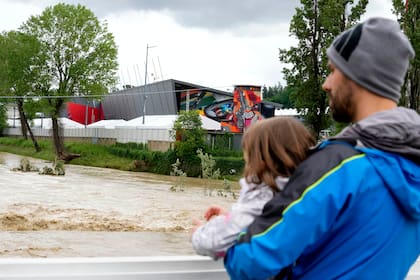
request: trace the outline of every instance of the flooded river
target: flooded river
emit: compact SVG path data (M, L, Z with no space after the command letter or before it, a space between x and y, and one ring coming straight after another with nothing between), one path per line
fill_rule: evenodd
M194 254L189 239L192 218L200 217L209 205L216 204L229 207L235 200L229 192L223 192L223 196L217 195L217 189L223 189L223 181L210 181L194 178L184 178L183 183L183 191L172 191L171 189L177 181L177 177L71 165L66 165L66 176L40 175L36 172L23 172L10 170L19 165L21 157L12 154L0 153L0 257L68 257L117 256L180 255ZM29 158L31 164L41 169L45 166L51 166L51 163ZM232 187L237 188L235 182Z

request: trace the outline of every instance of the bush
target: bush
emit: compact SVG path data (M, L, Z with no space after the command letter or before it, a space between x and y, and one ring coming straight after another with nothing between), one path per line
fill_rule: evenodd
M243 157L243 153L242 151L225 149L213 149L215 150L210 150L209 153L213 155L211 156L218 157L232 157L241 158Z
M244 168L245 162L243 158L233 157L213 157L216 162L216 168L220 169L220 174L223 175L229 175L242 174Z
M196 155L191 155L191 156L183 158L181 164L181 169L186 172L188 177L200 177L202 171L201 168L201 162L200 158Z
M150 172L156 173L158 174L169 175L172 169L172 164L176 162L176 155L174 151L173 150L169 150L165 152L153 152L152 160L150 168Z
M198 151L197 149L197 154L201 161L202 177L203 178L210 179L208 178L214 179L218 179L220 176L220 170L215 168L216 164L216 162L213 158L213 156L206 153L203 153L201 149L199 149Z
M141 144L134 143L130 143L124 144L118 143L114 145L109 147L108 146L108 151L112 154L116 155L117 156L128 158L136 160L143 160L150 161L152 156L152 152L147 150L147 145L140 143Z

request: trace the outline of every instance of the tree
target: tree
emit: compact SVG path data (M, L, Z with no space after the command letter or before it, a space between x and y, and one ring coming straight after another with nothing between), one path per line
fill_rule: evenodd
M292 100L290 98L291 93L293 92L293 88L286 86L288 87L283 87L280 85L278 86L270 87L266 90L268 94L268 95L267 99L265 94L263 97L269 101L281 104L284 106L281 108L294 108L294 104Z
M326 51L327 47L332 43L333 38L348 27L356 23L365 10L368 0L360 0L355 5L353 0L301 0L301 7L296 8L296 13L293 17L290 26L290 33L298 39L298 46L292 47L288 50L280 49L279 61L292 64L291 69L284 68L283 71L288 86L294 89L290 97L299 111L303 113L304 119L308 126L312 129L314 134L318 136L319 132L330 125L330 119L327 113L328 104L326 93L320 88L328 73Z
M278 84L273 86L269 86L268 89L265 85L262 89L262 92L264 99L268 99L269 100L283 90L283 87L280 82Z
M6 107L4 103L1 103L0 106L0 135L2 135L3 131L7 126L7 122Z
M190 176L197 176L201 173L200 164L200 160L197 154L197 150L205 150L206 146L204 135L204 131L202 127L202 122L199 114L197 110L193 110L189 111L180 111L177 119L174 123L173 129L172 131L175 137L175 150L177 158L181 159L182 169L190 171L186 173Z
M411 62L402 89L402 94L400 102L401 105L411 108L420 112L420 31L419 33L420 26L420 0L393 0L394 14L396 14L401 24L402 29L409 39L416 53L415 57Z
M64 148L64 144L58 121L59 112L66 101L75 96L88 96L105 94L116 83L117 57L117 48L112 34L108 32L106 23L101 23L91 11L83 6L60 3L52 7L46 8L40 16L33 16L21 26L22 31L37 38L41 43L43 53L46 58L45 68L36 86L37 94L41 95L46 109L52 120L54 145L58 159L70 160L74 156L67 153Z
M205 146L204 131L202 128L202 122L199 113L195 109L190 111L180 111L177 119L174 123L173 130L176 136L176 140L175 147L177 156L181 158L187 158L192 155L196 155L198 149L203 149Z
M22 136L27 139L28 132L37 152L41 150L32 132L24 107L26 100L33 92L33 86L38 77L39 69L33 65L38 65L42 66L45 62L41 53L41 47L39 42L36 37L19 32L11 31L0 36L0 73L1 71L0 87L5 94L11 96L15 101L19 114L21 124Z

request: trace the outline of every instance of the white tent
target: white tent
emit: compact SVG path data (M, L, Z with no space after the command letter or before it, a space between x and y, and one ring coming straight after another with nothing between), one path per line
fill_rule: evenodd
M200 115L202 123L202 128L206 130L221 130L221 126L220 122L218 122L205 116L201 115Z
M297 109L291 108L289 109L276 109L275 112L275 116L298 116L301 114L299 113L298 113Z
M163 128L172 129L175 121L179 115L146 115L144 119L144 125L143 122L143 117L139 117L125 122L125 123L115 125L115 127L126 128L126 127L149 128ZM221 130L221 125L220 123L209 118L205 116L200 116L202 123L202 128L206 130Z
M21 123L20 119L8 119L7 122L9 127L21 127Z
M112 119L110 120L103 120L87 125L88 128L100 128L113 129L117 126L119 125L123 125L128 121L121 119Z
M31 127L38 128L51 129L52 127L52 122L51 118L36 118L31 121ZM63 128L82 128L86 127L84 125L70 119L66 118L58 118L59 125Z
M172 128L175 121L177 117L177 115L146 115L143 122L143 116L127 121L125 123L118 125L115 126L118 127L125 128L128 127L149 128L168 128L168 129Z

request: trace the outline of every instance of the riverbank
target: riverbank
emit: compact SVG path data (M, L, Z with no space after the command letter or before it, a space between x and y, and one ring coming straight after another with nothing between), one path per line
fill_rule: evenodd
M106 146L86 143L69 142L65 144L67 150L72 153L80 154L81 156L72 160L70 163L75 165L79 165L95 167L109 168L126 171L134 171L133 160L112 154ZM0 151L49 161L53 161L55 158L55 154L53 144L51 141L42 140L38 140L38 143L41 148L41 152L36 152L32 142L27 140L9 137L0 137Z
M136 151L145 152L144 150L127 147L123 148L119 147L87 143L79 142L66 142L65 145L66 150L71 153L80 154L80 157L71 160L70 164L94 167L109 168L124 171L141 171L152 172L149 170L143 170L141 164L139 167L139 160L135 157ZM38 140L38 143L41 148L41 152L36 152L36 151L31 140L26 140L18 138L8 137L0 137L0 152L5 152L52 162L55 158L54 146L52 142L47 140ZM224 175L219 179L224 179L235 182L239 180L241 173L239 172L235 174ZM171 165L166 161L162 160L166 165ZM165 174L163 173L155 172L159 174Z

